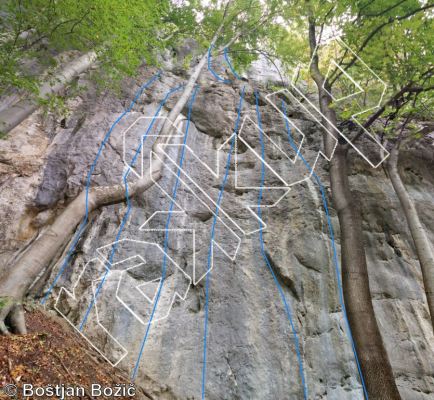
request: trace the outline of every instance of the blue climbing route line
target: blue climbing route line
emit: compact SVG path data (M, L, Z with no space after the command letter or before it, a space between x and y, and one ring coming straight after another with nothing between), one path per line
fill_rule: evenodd
M174 206L176 199L181 171L184 160L186 146L191 118L191 111L199 88L197 85L194 90L188 106L188 114L180 160L179 166L177 168L177 174L175 183L173 188L172 197L166 222L165 229L164 249L162 270L162 274L157 293L144 337L142 341L139 353L132 375L132 380L134 380L137 374L140 362L154 316L155 312L156 311L161 293L166 276L167 258L167 253L169 237L169 227Z
M299 156L315 180L318 185L320 190L327 221L328 228L332 244L333 260L335 268L340 304L342 309L343 315L347 329L348 337L351 344L359 375L366 400L368 400L368 394L358 357L346 311L343 295L343 291L341 281L341 275L335 242L333 229L329 212L327 199L326 198L325 191L320 179L309 164L302 155L298 153ZM287 109L284 101L282 99L282 108L285 118L285 123L288 136L288 140L292 148L297 152L297 148L292 138L291 129L288 122Z
M241 78L235 70L230 60L228 54L228 50L226 46L224 49L224 56L225 60L231 71L235 77L237 79L241 80Z
M213 45L211 45L208 50L207 64L208 68L208 69L213 76L220 82L228 84L231 83L231 80L228 80L223 78L216 73L212 67L212 63L211 50L212 52Z
M68 265L71 257L84 230L87 224L89 212L88 211L88 197L92 175L96 166L98 160L105 146L111 135L113 130L117 125L131 110L145 89L149 87L162 73L159 72L141 86L127 109L117 118L108 131L101 143L95 158L88 173L85 190L86 195L85 198L85 215L70 247L66 255L59 271L44 297L40 302L44 305L58 280L61 276Z
M299 371L303 388L304 399L308 400L308 392L305 380L303 364L300 349L299 339L293 322L291 310L281 286L277 278L269 260L265 252L265 247L263 239L263 228L260 223L259 237L261 254L267 267L272 275L282 301L294 336L295 348L299 366ZM259 218L262 218L261 201L262 201L263 187L265 179L265 166L264 162L265 158L265 151L263 139L263 133L261 115L259 110L258 91L255 89L255 97L256 111L259 129L259 135L261 147L261 172L260 189L258 197L257 211Z
M181 89L184 85L180 85L168 91L163 99L160 103L144 135L143 135L139 145L136 150L131 162L123 176L123 180L125 187L125 196L127 204L127 210L122 220L115 239L110 256L106 265L106 271L88 307L80 325L79 330L82 331L91 310L94 305L102 287L104 284L107 276L111 269L111 264L117 248L121 234L128 219L131 209L131 204L128 189L128 183L127 178L132 168L135 164L145 141L154 124L157 117L170 96L175 92Z
M210 245L209 247L207 263L207 272L205 290L205 312L204 325L203 348L202 384L201 386L202 400L206 399L205 398L206 366L207 358L207 344L208 322L209 300L209 292L211 280L211 263L213 255L213 246L215 231L215 227L218 216L223 195L229 172L230 163L235 141L235 138L238 133L240 117L242 108L245 91L245 87L243 87L240 97L238 108L237 118L235 123L234 132L231 142L230 149L227 158L225 169L225 174L220 189L217 202L212 225Z

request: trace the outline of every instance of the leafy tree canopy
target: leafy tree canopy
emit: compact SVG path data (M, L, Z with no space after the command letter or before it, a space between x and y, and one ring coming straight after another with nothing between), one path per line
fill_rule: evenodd
M99 67L98 74L103 82L110 83L127 74L133 74L141 63L156 64L158 52L165 48L172 48L187 38L194 38L205 52L211 39L223 20L224 24L213 51L221 50L223 45L230 45L231 57L238 68L246 67L258 55L254 50L270 31L273 19L277 14L279 1L243 0L222 1L218 0L201 1L197 0L131 0L127 2L115 0L6 0L0 3L0 27L0 94L11 87L37 91L37 83L43 69L58 65L58 56L72 50L82 52L93 50L98 53Z
M94 50L98 52L101 65L108 75L113 77L123 74L132 74L143 61L152 62L156 49L160 47L159 32L163 16L168 12L169 6L167 0L131 0L127 2L114 0L6 0L0 3L1 20L0 25L0 91L12 86L27 89L35 89L36 78L32 70L35 60L44 66L54 66L56 62L55 56L67 50L89 51Z
M384 88L375 75L387 84L387 90L383 97L384 109L381 116L396 115L404 115L411 105L417 108L417 103L409 101L419 92L418 101L423 101L425 114L433 102L429 100L434 84L434 8L434 2L415 0L386 0L382 1L358 0L341 0L337 2L328 0L287 0L281 10L279 26L274 28L274 34L268 38L267 45L284 63L287 73L291 74L296 65L302 65L301 77L308 80L310 76L308 68L311 55L308 32L310 22L314 24L316 40L318 44L319 68L336 98L342 98L358 89L349 77L359 84L365 91L358 96L349 96L347 100L334 102L333 106L343 121L361 109L368 109L378 104ZM332 36L339 36L347 46L328 40ZM367 122L372 115L372 108L364 117Z

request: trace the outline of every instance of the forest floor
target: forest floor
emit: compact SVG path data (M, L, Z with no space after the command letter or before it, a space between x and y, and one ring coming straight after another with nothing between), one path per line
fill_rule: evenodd
M26 313L26 320L28 331L27 335L14 335L0 337L0 388L11 383L20 388L25 383L30 383L35 386L60 385L90 388L93 383L97 383L104 387L113 387L117 384L129 386L130 381L120 370L113 367L102 358L94 349L63 320L40 309L36 309ZM154 399L140 388L136 388L136 395L132 397L115 397L119 399ZM0 399L25 398L20 395L16 396L8 396L0 389ZM66 397L70 399L75 398L92 399L89 389L85 389L87 394L82 397ZM32 396L32 398L49 398ZM115 398L113 397L97 397L101 398Z

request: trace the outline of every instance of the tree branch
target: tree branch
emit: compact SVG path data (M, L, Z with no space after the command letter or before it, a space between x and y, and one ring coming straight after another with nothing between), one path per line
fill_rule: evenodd
M363 125L365 129L369 128L384 112L388 106L392 104L401 98L408 93L419 93L427 91L434 90L434 86L430 86L425 88L417 86L413 86L413 82L411 82L405 86L400 90L396 93L378 109L375 113L371 115L368 119Z
M362 14L362 16L367 17L378 17L383 15L397 7L408 0L400 0L400 1L393 5L392 5L385 9L377 13L371 14Z
M357 51L356 54L358 54L368 45L372 38L380 32L384 27L393 23L399 21L409 18L414 15L418 13L429 9L434 8L434 4L429 4L425 6L414 10L413 10L402 16L395 17L391 17L385 22L376 27L365 39L362 44ZM346 71L354 65L357 60L357 56L353 56L349 63L344 66L343 70ZM344 73L341 71L337 73L337 74L333 80L328 83L332 86L336 81Z

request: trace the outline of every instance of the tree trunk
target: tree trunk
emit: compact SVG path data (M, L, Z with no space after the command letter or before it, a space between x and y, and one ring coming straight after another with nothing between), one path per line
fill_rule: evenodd
M42 271L48 266L59 251L71 237L78 225L84 217L86 210L86 192L82 191L55 220L9 268L3 272L0 281L0 332L4 334L9 333L5 323L9 316L9 324L16 333L26 333L22 308L22 301L31 285ZM95 187L88 192L88 209L89 213L100 207L125 201L125 188L122 184L104 187ZM129 185L129 193L130 197L140 194L152 186L154 182L161 177L162 161L154 159L152 172L135 182ZM152 149L164 160L164 153L162 153L162 145L156 141Z
M56 255L69 239L84 216L86 208L86 194L83 190L66 208L50 227L39 236L32 244L2 275L0 279L0 333L9 334L9 330L6 324L7 320L13 331L20 333L26 332L22 302L30 286L40 274L51 262ZM173 128L187 102L199 76L207 61L208 54L206 52L195 67L186 85L182 94L164 122L159 135L151 150L160 156L154 159L152 164L153 170L146 176L134 183L129 185L129 193L131 197L143 192L153 185L154 181L161 178L163 165L165 157L163 149L169 142ZM100 207L110 204L118 203L125 200L125 189L123 185L116 185L107 187L97 187L90 190L88 196L88 211L91 212ZM223 27L223 22L215 33L210 46L214 45ZM159 142L166 136L168 136L163 144Z
M38 237L32 244L2 275L0 282L0 332L4 334L9 333L5 323L9 315L9 324L17 333L25 333L25 327L22 309L22 301L31 285L37 277L51 262L58 252L70 238L85 215L86 205L86 192L82 191L56 219L53 224ZM160 138L167 136L165 143L161 143L161 139L157 139L152 149L159 157L153 160L152 171L137 181L129 185L129 193L130 197L136 196L151 187L155 181L161 178L164 156L163 148L169 142L173 127L187 101L197 79L206 61L205 55L193 72L181 96L165 121L160 134ZM100 207L125 201L125 185L115 185L113 186L92 188L88 194L88 209L89 213Z
M341 231L341 253L342 283L345 306L368 395L370 400L396 400L400 398L391 367L376 320L371 297L362 229L361 215L359 209L355 204L348 178L347 147L338 143L330 164L330 179L333 205L337 212ZM316 51L315 23L310 17L309 24L309 38L312 57L311 68L311 74L318 88L320 110L326 118L323 122L326 128L331 132L336 132L332 125L336 126L337 120L336 113L331 107L332 99L330 95L331 91L319 69L318 56ZM323 135L326 156L331 155L335 144L334 138L325 131ZM324 89L324 82L327 90Z
M67 64L60 72L39 88L39 96L43 99L48 99L50 95L56 94L72 81L72 79L85 71L92 66L96 59L96 52L89 52ZM27 118L35 111L39 108L38 102L34 100L24 99L19 101L11 107L0 112L0 133L5 134L7 133Z
M389 158L386 163L386 168L393 186L401 205L415 245L416 251L421 267L425 291L432 324L434 328L434 253L424 228L420 220L415 206L401 179L398 168L399 148L399 143L391 149Z

